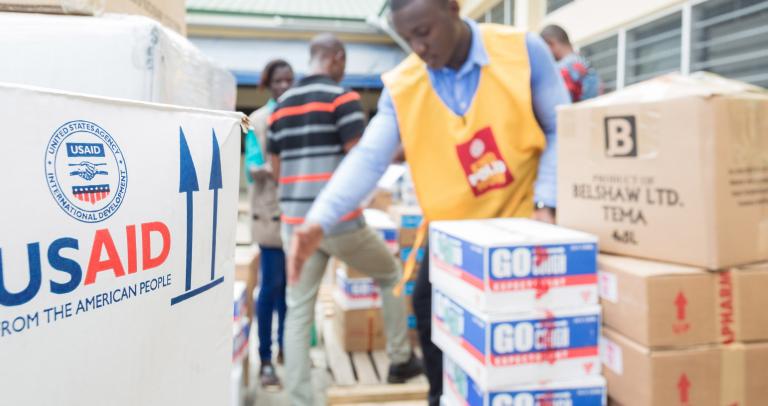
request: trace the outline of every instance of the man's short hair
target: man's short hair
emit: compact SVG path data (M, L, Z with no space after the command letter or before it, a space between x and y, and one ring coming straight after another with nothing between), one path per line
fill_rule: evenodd
M565 45L571 45L571 43L567 33L563 28L557 25L548 25L541 31L541 35L545 40L549 39Z
M314 59L320 56L334 55L338 52L345 50L344 45L336 36L330 33L322 33L315 36L310 42L310 57Z

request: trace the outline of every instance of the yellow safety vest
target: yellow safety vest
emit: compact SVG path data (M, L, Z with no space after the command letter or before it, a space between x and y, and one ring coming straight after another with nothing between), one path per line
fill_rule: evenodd
M533 188L537 173L539 157L546 144L544 135L536 120L532 107L530 76L530 66L524 33L511 27L482 23L480 30L489 61L481 70L478 86L473 101L463 116L457 115L444 104L433 88L425 64L413 53L393 70L383 75L382 79L391 96L396 112L401 139L412 176L416 193L425 218L418 244L423 241L427 221L508 217L529 217L533 210ZM406 264L406 277L412 270L416 256Z

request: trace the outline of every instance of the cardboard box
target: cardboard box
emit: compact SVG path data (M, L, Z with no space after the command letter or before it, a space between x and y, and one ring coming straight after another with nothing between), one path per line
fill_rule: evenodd
M719 301L716 295L716 274L702 269L624 257L601 255L598 258L600 291L604 324L647 347L670 346L686 346L719 342Z
M730 296L734 298L732 312L729 312L728 300L721 300L721 340L727 343L738 341L750 342L755 341L768 341L768 293L768 263L762 263L747 266L739 267L726 274L720 274L718 278L718 293L721 298L729 298L729 290L733 290Z
M233 323L233 346L232 361L235 363L241 362L248 352L248 345L250 336L251 322L250 318L246 317L242 317Z
M234 320L237 321L242 317L246 316L247 304L247 294L246 283L239 281L235 281L233 285L234 290L233 295L233 310Z
M600 308L596 305L551 312L547 311L531 311L520 313L504 313L488 316L462 306L433 286L432 305L432 341L465 370L482 389L499 389L510 385L543 380L559 380L579 378L600 373L600 360L598 354L598 342L600 327Z
M653 348L662 347L768 340L768 314L764 311L768 306L768 264L764 264L721 272L710 272L703 269L617 256L601 255L598 259L600 271L599 279L603 310L603 320L606 325L644 346Z
M607 392L605 379L599 375L591 376L575 380L541 382L510 386L497 390L484 390L457 364L448 356L443 356L443 392L447 402L446 406L487 406L510 405L536 406L555 405L588 406L605 406Z
M391 218L384 211L372 209L365 209L364 214L365 220L368 226L369 226L379 233L380 237L384 241L391 253L396 254L398 253L397 228Z
M5 126L0 136L0 167L6 192L0 203L0 246L2 253L0 301L0 359L6 368L0 374L1 403L10 405L155 406L173 404L200 406L228 404L232 350L233 284L242 114L117 100L4 84L0 86L0 121Z
M378 188L373 192L370 202L367 204L367 208L387 212L392 205L393 201L393 194L390 190Z
M410 247L404 247L400 249L400 260L404 265L414 248ZM419 264L423 262L424 257L425 253L425 249L423 247L417 249L416 256L416 263Z
M768 205L765 180L768 175L768 93L761 89L708 74L685 76L673 74L643 82L605 96L558 109L558 224L592 233L599 237L601 250L605 252L684 264L711 269L719 269L768 259L768 223L765 215Z
M348 277L344 268L338 268L336 275L336 287L334 290L334 298L341 308L346 310L380 308L382 304L381 297L381 292L379 287L373 278L368 277L360 278L352 278Z
M381 309L368 309L346 310L341 307L338 303L335 303L334 324L342 346L346 352L371 351L384 349L386 344Z
M743 369L744 373L743 377L738 376L738 372L736 376L731 376L725 381L724 388L727 391L732 390L732 392L725 397L727 406L738 405L750 406L757 405L764 405L768 404L768 369L768 342L761 342L757 343L748 343L743 346L743 354L736 353L724 359L732 366L727 367L726 371L735 370L740 370L740 366L743 362Z
M482 312L525 310L536 308L563 308L596 304L598 300L596 267L597 239L592 235L525 219L493 219L491 220L443 221L430 223L430 281L448 292L463 303L477 308Z
M3 62L0 66L0 81L48 88L107 97L220 110L234 110L236 98L236 82L232 74L212 61L187 39L146 17L119 15L109 15L101 18L14 13L0 13L0 24L4 29L0 47Z
M186 35L186 13L185 0L0 0L0 11L40 13L86 15L98 16L105 12L112 13L139 15L152 18L182 35Z
M235 280L247 282L255 274L258 279L258 272L260 265L260 251L257 245L252 245L250 246L236 246L235 251Z
M768 343L696 346L678 349L650 350L607 328L601 343L601 354L610 397L622 406L688 405L705 406L755 406L768 404L768 366Z
M389 211L392 216L395 223L398 228L398 241L400 247L412 247L415 243L419 227L423 219L423 215L419 206L411 206L395 205Z
M233 405L241 405L240 400L243 395L242 388L248 389L249 385L249 375L250 371L248 345L250 341L251 322L252 318L244 317L235 321L233 328L233 342L231 392L231 399Z
M401 248L409 247L413 247L417 239L418 229L399 228L398 231L398 243Z
M246 307L245 314L252 319L254 318L254 296L257 285L258 286L260 263L260 251L257 245L249 246L236 246L235 251L235 266L234 279L237 281L245 282L246 286L246 300L245 305Z

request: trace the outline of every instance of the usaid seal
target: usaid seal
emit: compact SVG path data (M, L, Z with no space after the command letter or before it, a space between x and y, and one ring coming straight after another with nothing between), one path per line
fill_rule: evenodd
M94 223L102 221L114 214L123 202L127 186L127 173L125 160L119 147L110 134L98 125L87 121L78 120L65 123L54 132L47 146L45 160L46 180L50 191L57 204L70 216L77 220L88 223Z

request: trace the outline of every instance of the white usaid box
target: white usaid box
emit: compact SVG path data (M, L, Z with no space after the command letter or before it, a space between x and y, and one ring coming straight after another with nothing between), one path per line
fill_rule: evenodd
M3 175L3 197L0 201L0 381L0 404L33 406L66 405L144 406L177 404L206 406L228 404L232 354L233 282L241 126L239 114L99 98L0 84L0 120L5 128L0 134L0 171Z
M432 307L432 341L457 363L484 389L495 389L514 384L547 380L558 380L579 378L600 373L600 366L598 350L600 327L600 309L598 305L555 311L531 311L520 313L500 313L493 316L482 315L477 311L468 309L447 296L437 288L433 286Z
M598 303L597 284L597 239L592 235L526 219L491 219L487 220L443 221L430 223L430 280L459 300L484 312L519 309L575 307Z
M580 379L561 381L549 381L508 386L502 389L494 390L486 390L482 388L448 356L444 356L443 377L443 391L447 405L452 406L605 406L607 399L606 379L599 375L588 376Z
M100 17L90 17L12 13L0 13L0 60L0 82L16 83L108 97L222 110L234 110L236 95L236 83L232 74L215 64L187 39L150 18L125 15L111 15Z
M334 291L334 298L341 308L347 310L352 310L376 308L381 307L382 302L380 289L373 278L349 278L344 267L339 267L336 272L336 288Z

